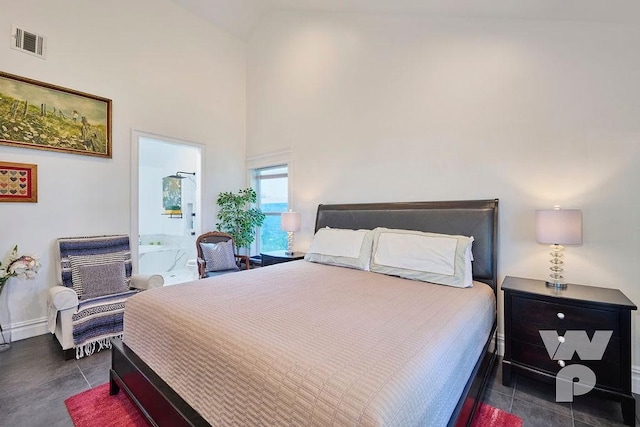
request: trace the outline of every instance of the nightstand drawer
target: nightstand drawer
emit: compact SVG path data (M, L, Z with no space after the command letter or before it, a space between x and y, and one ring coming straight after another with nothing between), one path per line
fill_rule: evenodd
M591 368L596 374L596 381L598 386L607 388L618 389L622 386L621 381L621 361L619 351L620 345L619 340L612 338L603 356L602 360L581 360L576 353L571 360L565 360L566 365L573 364L580 364ZM539 341L541 346L518 340L512 340L512 361L518 363L529 366L533 368L545 371L550 374L555 376L561 368L558 360L551 359L541 339Z
M513 316L512 323L514 331L524 329L523 333L533 328L536 332L541 329L557 330L561 333L567 330L586 330L590 336L596 330L613 330L613 337L620 337L620 318L619 311L611 311L546 302L534 299L517 296L512 296L512 310Z
M512 355L511 360L534 368L541 369L553 375L557 373L561 367L559 366L558 361L552 360L549 356L544 345L543 347L527 342L513 339L512 344Z

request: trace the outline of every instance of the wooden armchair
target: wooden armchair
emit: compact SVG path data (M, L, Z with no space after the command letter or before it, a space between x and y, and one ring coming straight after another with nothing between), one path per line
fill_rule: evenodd
M196 246L198 258L198 266L199 278L205 278L232 272L240 270L240 268L249 269L249 257L245 255L240 255L236 253L235 246L232 236L227 233L216 231L201 234L196 240Z

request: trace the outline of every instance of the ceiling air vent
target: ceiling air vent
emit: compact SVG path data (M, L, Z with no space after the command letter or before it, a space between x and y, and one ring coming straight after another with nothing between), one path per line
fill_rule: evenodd
M12 29L11 47L22 52L36 56L43 59L46 59L46 38L43 36L23 29L14 25Z

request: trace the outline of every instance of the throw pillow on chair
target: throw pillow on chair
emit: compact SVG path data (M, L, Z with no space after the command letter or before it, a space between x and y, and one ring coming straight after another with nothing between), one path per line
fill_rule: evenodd
M233 250L233 242L229 239L228 241L216 243L200 243L206 264L206 272L212 272L230 270L240 270L238 268Z

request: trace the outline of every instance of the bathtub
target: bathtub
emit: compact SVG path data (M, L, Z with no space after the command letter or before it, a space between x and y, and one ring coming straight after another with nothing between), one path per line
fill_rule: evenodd
M176 246L162 245L139 245L138 250L138 272L143 275L154 274L162 274L165 286L168 285L190 281L197 279L197 269L193 268L194 261L189 259L189 254L182 248Z

